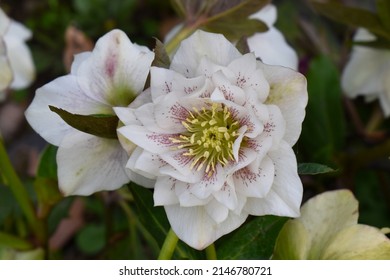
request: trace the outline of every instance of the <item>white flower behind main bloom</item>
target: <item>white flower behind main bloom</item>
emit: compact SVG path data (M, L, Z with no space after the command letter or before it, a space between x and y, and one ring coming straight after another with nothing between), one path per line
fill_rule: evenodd
M390 50L372 48L364 46L357 46L359 45L353 47L350 59L347 63L342 74L342 87L346 95L351 98L355 98L360 95L365 96L366 101L372 101L378 99L385 116L390 116ZM354 37L354 41L370 42L375 40L375 36L365 29L359 28Z
M1 70L0 77L0 95L4 95L4 90L9 87L12 89L22 89L30 85L35 76L35 69L30 51L25 41L31 38L31 31L21 24L8 18L0 8L0 66Z
M151 67L151 88L143 94L150 95L151 102L134 109L128 108L115 108L116 113L125 125L117 131L138 146L130 157L127 167L151 179L156 179L154 194L155 205L163 205L173 229L180 238L194 248L203 249L221 236L230 232L242 224L249 215L275 215L297 217L302 197L302 185L298 176L296 159L292 149L300 134L307 101L306 79L300 74L288 68L267 65L257 61L253 52L242 56L235 47L221 35L198 31L183 42L173 57L170 69Z
M264 63L272 65L278 65L288 67L297 70L298 68L298 57L295 51L286 41L282 33L274 27L277 17L277 10L275 6L271 4L268 4L256 13L250 16L250 18L261 20L270 28L265 32L255 34L247 39L250 51L254 52L256 56L260 58Z
M71 113L83 115L114 115L113 106L128 106L134 97L143 90L150 66L155 54L146 48L131 43L126 34L119 30L113 30L98 40L93 51L76 55L70 74L56 79L37 90L36 95L32 103L26 111L26 117L31 126L48 142L59 147L57 157L59 186L65 195L88 195L97 191L117 189L130 180L124 168L128 158L127 153L116 139L103 138L82 132L70 126L60 116L48 109L50 105L67 111Z
M268 26L268 30L264 32L258 32L248 38L247 41L249 49L252 52L266 64L284 66L296 70L298 69L298 56L294 49L289 45L281 32L274 27L277 17L277 10L275 6L271 4L269 4L250 16L250 18L262 21ZM168 42L183 28L183 24L178 24L165 36L165 42Z

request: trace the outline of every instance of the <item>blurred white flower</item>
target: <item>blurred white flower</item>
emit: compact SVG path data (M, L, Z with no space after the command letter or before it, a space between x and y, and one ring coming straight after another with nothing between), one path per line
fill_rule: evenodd
M390 259L390 240L377 228L361 224L358 224L358 202L350 191L346 190L337 190L323 193L307 201L301 208L301 217L287 222L281 230L277 239L273 259L326 259L331 260L342 259L346 260L357 259L365 260L374 259Z
M385 116L388 117L390 113L390 50L380 49L357 45L353 47L350 58L345 67L342 74L342 87L346 95L351 98L354 98L360 95L365 96L366 101L372 101L378 99ZM359 28L354 37L354 41L370 42L375 40L375 36L365 29Z
M156 179L154 198L155 205L163 205L171 225L178 237L194 248L203 249L221 236L239 227L249 215L275 215L297 217L302 197L302 185L297 173L297 163L292 147L299 137L307 100L306 80L304 76L288 68L277 66L270 66L257 61L253 53L242 55L223 35L197 31L182 43L173 57L170 69L151 67L151 90L143 93L150 96L151 102L137 108L115 108L116 113L125 125L117 131L138 146L130 157L127 167L151 179Z
M35 69L30 51L25 42L32 37L31 31L21 24L8 18L0 8L0 67L2 70L0 76L0 99L5 97L3 91L9 87L12 89L22 89L29 86L35 77Z
M253 35L247 39L248 46L250 51L255 53L256 57L260 58L265 64L284 66L296 70L298 69L298 57L295 51L286 41L282 33L273 26L277 18L277 10L275 6L271 4L267 4L261 10L250 16L250 18L263 21L269 28L266 32L260 32ZM177 24L166 36L164 41L168 42L183 28L183 24Z
M86 52L76 55L70 74L60 77L38 89L32 103L26 111L26 117L31 126L48 142L59 147L57 156L59 187L65 195L88 195L97 191L117 189L129 181L124 167L128 159L127 153L121 146L118 140L99 137L82 132L70 126L59 116L49 109L49 105L66 110L71 113L85 115L114 115L113 106L128 106L135 97L143 90L150 68L151 63L155 54L146 48L131 43L125 33L119 30L113 30L98 40L93 52Z
M269 29L265 32L261 33L257 33L247 39L250 51L254 52L256 56L260 58L264 63L272 65L278 65L288 67L297 70L298 68L298 57L295 51L286 41L282 33L273 26L277 18L277 10L275 6L270 3L249 18L258 19L266 23Z

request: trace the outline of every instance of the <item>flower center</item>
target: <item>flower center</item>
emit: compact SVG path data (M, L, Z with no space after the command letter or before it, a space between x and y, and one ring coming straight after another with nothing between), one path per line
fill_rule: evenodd
M209 108L202 107L200 110L193 108L193 110L182 124L187 131L174 138L169 139L177 145L176 149L184 149L188 150L182 155L190 157L192 161L190 167L191 169L196 168L197 172L205 166L205 172L210 176L214 173L215 168L218 163L224 166L231 160L234 160L233 151L233 145L238 136L239 123L233 117L231 113L225 105L218 103L212 103Z

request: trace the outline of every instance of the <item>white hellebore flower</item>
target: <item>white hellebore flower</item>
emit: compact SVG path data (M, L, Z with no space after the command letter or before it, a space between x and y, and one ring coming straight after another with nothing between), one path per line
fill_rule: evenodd
M304 76L288 68L266 65L257 60L253 52L243 55L227 40L219 34L198 31L183 41L174 56L169 69L151 67L151 102L135 109L115 108L116 113L125 124L118 132L139 146L131 156L127 165L130 169L156 181L154 188L154 205L163 205L171 225L178 237L194 248L203 249L221 236L239 227L249 215L265 215L269 214L294 217L299 216L299 209L302 197L302 185L297 173L297 163L292 147L299 137L307 100L306 80Z
M288 67L297 70L298 68L298 56L294 49L288 45L282 33L273 26L277 18L277 10L275 6L271 4L268 4L256 13L250 16L250 18L263 21L269 28L266 32L261 33L257 33L247 39L248 44L250 51L254 52L256 56L260 58L264 63L272 65L278 65Z
M350 59L347 63L342 74L342 87L346 95L351 98L355 98L359 95L364 95L367 101L372 101L378 98L385 116L390 116L390 50L372 48L364 46L357 46L359 45L353 47ZM365 29L359 28L354 37L354 41L365 41L367 42L375 40L375 36Z
M35 69L30 51L25 41L31 38L31 31L21 24L8 18L4 12L0 8L0 70L1 68L0 77L0 99L4 98L4 93L3 91L9 87L13 89L22 89L30 85L35 76Z
M114 115L113 106L128 106L134 97L143 90L150 68L151 63L155 54L146 48L131 43L125 33L119 30L113 30L98 40L93 52L86 52L76 55L72 66L71 73L56 79L37 90L36 95L32 103L26 111L26 117L31 126L48 142L59 147L57 156L59 187L65 195L88 195L97 191L117 189L129 181L124 168L128 158L126 151L122 148L118 140L99 137L82 132L70 126L58 115L49 109L49 105L65 110L71 113L85 115Z
M362 224L358 224L358 202L349 190L339 190L335 191L329 191L316 196L307 201L301 208L301 217L287 222L280 232L276 242L273 259L326 259L331 260L344 259L359 259L363 260L376 259L390 259L390 240L377 228Z

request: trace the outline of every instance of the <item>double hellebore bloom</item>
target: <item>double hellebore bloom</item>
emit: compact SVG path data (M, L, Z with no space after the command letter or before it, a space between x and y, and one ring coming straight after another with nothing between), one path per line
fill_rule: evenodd
M350 191L346 190L338 190L323 193L311 199L304 204L301 209L301 217L287 222L281 230L277 239L273 259L360 259L364 260L375 259L390 259L390 240L377 228L362 224L358 224L358 202Z
M0 101L4 96L4 91L9 87L13 89L22 89L30 85L35 76L35 70L31 54L29 49L25 42L26 40L30 39L32 35L30 30L29 30L21 24L8 18L6 14L0 9L0 89Z
M378 99L383 112L387 118L390 114L390 50L372 48L358 45L353 47L350 59L346 65L342 74L342 86L345 93L349 98L354 98L360 95L365 96L366 101L372 101ZM365 29L359 28L354 37L354 41L359 41L366 42L375 41L375 36Z
M151 101L135 109L125 108L115 108L116 113L125 125L118 130L120 134L138 146L131 155L127 165L130 169L156 181L154 188L154 204L164 206L172 228L180 239L196 249L203 249L221 236L239 227L249 215L265 215L269 214L294 217L300 216L299 209L302 197L302 185L297 173L297 163L292 147L299 137L307 100L306 80L302 75L288 68L267 65L257 60L253 52L243 55L227 40L220 34L197 31L183 42L173 57L170 69L151 67L151 89L143 94L150 94Z
M298 66L298 57L295 51L287 43L282 33L273 26L277 18L277 10L275 6L271 4L268 4L256 13L250 16L250 18L261 20L270 28L265 32L255 34L247 39L249 49L266 64L277 65L288 67L297 70Z
M143 90L154 54L146 48L131 43L126 34L119 30L113 30L98 40L93 51L76 55L71 70L70 74L58 78L37 90L36 95L32 103L26 111L26 117L31 126L46 140L53 145L59 146L57 156L59 187L65 195L87 195L102 190L112 190L120 187L130 180L124 168L128 158L127 153L122 147L117 139L105 138L82 132L71 126L58 115L50 110L49 105L61 109L73 114L98 116L103 115L114 115L113 106L128 106L138 93Z

